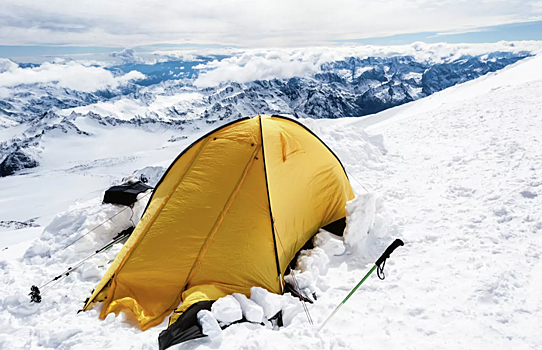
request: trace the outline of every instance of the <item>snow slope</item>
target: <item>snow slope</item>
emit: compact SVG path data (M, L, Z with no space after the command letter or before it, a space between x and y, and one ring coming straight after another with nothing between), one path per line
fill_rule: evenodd
M319 234L318 247L301 259L298 274L301 285L317 292L318 302L308 306L315 325L319 325L365 273L384 248L397 236L407 244L396 251L386 265L386 279L382 282L373 275L319 334L302 313L295 315L289 325L279 330L252 324L235 324L224 330L219 340L202 339L179 345L177 349L373 349L540 349L542 345L541 321L542 317L542 159L542 55L520 62L502 71L435 94L430 97L362 119L305 121L337 154L346 166L359 197L349 205L348 247L324 234ZM166 324L142 332L133 327L126 315L99 320L96 311L76 313L120 247L92 260L48 292L40 305L29 304L27 295L30 285L42 283L97 248L129 221L124 215L71 249L61 251L62 243L81 236L86 230L116 211L111 207L103 208L97 199L75 204L65 213L58 215L22 257L16 259L5 251L0 252L0 341L0 349L98 349L156 349L158 335ZM161 161L173 150L166 148L161 156L158 148L154 153ZM17 236L17 231L3 231L0 241L5 234ZM119 178L118 167L110 176ZM363 230L372 226L369 236ZM2 204L1 211L10 210ZM105 165L100 171L107 174Z

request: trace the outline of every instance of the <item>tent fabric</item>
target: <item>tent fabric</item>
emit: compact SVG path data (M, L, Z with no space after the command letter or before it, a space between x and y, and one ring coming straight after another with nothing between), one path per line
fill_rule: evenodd
M289 263L298 251L320 228L346 216L345 205L354 195L343 167L336 156L310 131L294 120L277 116L259 116L254 118L238 120L215 130L201 138L188 148L174 161L157 186L140 222L98 285L83 310L88 310L95 302L103 302L100 318L112 312L131 311L143 330L159 324L182 302L170 319L170 325L192 305L204 301L211 301L235 292L250 296L250 287L257 286L280 294L283 289L282 277Z

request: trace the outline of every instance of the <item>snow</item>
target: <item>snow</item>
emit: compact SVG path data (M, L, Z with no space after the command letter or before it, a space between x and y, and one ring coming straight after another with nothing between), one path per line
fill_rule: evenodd
M373 237L377 238L385 236L388 232L388 224L390 220L383 206L383 199L374 193L366 193L355 196L356 198L347 203L346 209L348 214L348 220L344 235L344 240L345 244L359 251L365 251L375 243L367 241ZM361 249L362 244L365 248Z
M225 324L229 324L242 319L243 314L240 303L232 295L228 295L217 300L212 306L211 310L214 317L221 323Z
M182 150L187 145L193 141L193 136L174 143L168 142L172 134L177 135L181 131L161 129L151 131L129 125L113 129L102 126L87 118L83 120L77 119L77 123L90 133L93 137L82 137L78 135L63 135L59 137L44 136L40 168L28 170L21 175L0 178L0 220L12 220L23 221L37 217L37 224L46 225L58 213L65 210L75 202L83 202L102 195L104 190L135 171L148 167L155 167L154 173L146 174L154 183L158 182L161 173Z
M258 323L263 322L264 312L262 307L246 297L244 294L234 293L233 296L238 302L242 309L242 313L244 318L250 322Z
M542 55L538 55L504 68L501 72L490 73L475 80L454 86L443 91L434 94L416 102L406 104L372 115L360 118L345 118L339 122L344 124L354 123L358 126L366 127L370 132L372 126L381 126L386 122L393 123L400 119L409 119L423 112L428 112L440 108L445 105L456 104L461 103L466 100L470 100L481 95L486 95L504 89L509 90L519 85L523 85L542 80Z
M185 110L198 102L203 100L204 94L187 91L182 93L171 95L157 94L155 100L148 104L143 101L125 97L118 99L114 101L100 102L70 109L61 110L59 113L62 115L69 115L73 112L84 114L91 112L105 116L113 116L122 120L130 120L139 116L144 118L147 114L151 114L165 120L169 118L166 112L170 108L178 106L180 110ZM157 90L164 90L161 86L148 88L150 91Z
M252 287L250 297L254 302L262 307L266 318L269 319L275 316L279 312L280 312L285 304L285 300L282 296L277 294L271 293L264 289L259 287Z
M542 151L542 56L536 56L497 72L435 94L427 98L360 119L302 121L317 133L343 161L358 197L348 204L348 225L344 239L322 231L317 235L314 249L301 253L294 275L302 292L318 297L314 304L306 304L315 326L311 326L299 301L290 296L273 295L260 288L252 288L249 300L234 296L223 298L247 319L250 312L253 322L235 323L220 331L215 317L224 318L225 311L201 312L197 316L209 337L176 346L172 349L336 349L382 348L443 349L538 349L542 343L540 324L542 317ZM43 227L1 231L0 261L0 349L91 349L102 348L129 349L156 349L158 333L167 327L167 321L142 333L126 314L109 315L105 321L98 319L99 307L87 312L77 313L119 250L120 245L94 257L43 294L42 304L29 304L29 286L42 284L97 250L140 215L144 203L143 197L134 215L128 209L111 220L105 220L120 211L120 207L101 204L102 188L138 170L156 180L166 166L193 138L167 144L172 132L154 135L136 130L136 142L148 142L148 153L143 145L134 145L134 158L129 147L121 148L108 160L92 164L97 154L70 155L70 165L60 171L55 170L55 153L69 155L69 139L54 140L64 147L46 147L44 158L50 164L24 175L0 179L0 213L3 219L23 221L40 215ZM371 275L320 333L316 329L373 265L375 260L396 237L405 240L405 246L396 250L386 264L386 280ZM280 328L265 321L282 310L285 326ZM66 171L80 165L90 165L90 171ZM264 326L258 323L258 313L264 314ZM115 135L103 139L105 149ZM123 133L118 134L116 143L124 142ZM86 235L92 228L105 221L100 228ZM71 248L62 248L81 237ZM84 193L91 197L76 201ZM85 144L91 153L92 142Z
M213 315L213 313L207 310L200 310L197 315L198 321L202 327L202 333L208 336L212 343L220 343L222 339L222 329Z
M39 227L33 227L29 228L25 228L16 230L4 231L0 231L0 260L9 259L15 259L23 255L26 250L30 247L35 239L39 237L43 229Z

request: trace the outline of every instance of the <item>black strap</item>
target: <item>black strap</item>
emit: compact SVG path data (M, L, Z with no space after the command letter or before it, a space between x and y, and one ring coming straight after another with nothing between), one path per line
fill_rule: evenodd
M386 260L384 260L380 266L377 266L377 275L380 280L384 280L385 278L384 269Z
M31 298L31 302L40 303L42 299L39 288L37 286L33 285L31 288L31 292L29 294Z

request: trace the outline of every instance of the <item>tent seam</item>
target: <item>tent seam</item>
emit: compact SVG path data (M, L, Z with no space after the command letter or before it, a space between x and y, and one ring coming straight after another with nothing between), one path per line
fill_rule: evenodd
M269 207L269 212L271 224L272 235L273 239L275 256L277 271L279 282L281 292L283 292L283 287L282 275L279 258L277 246L274 219L272 212L272 208L269 189L269 184L267 174L267 170L266 163L264 141L263 132L262 119L259 115L260 131L261 140L262 148L262 155L264 167L264 172L266 185L266 189Z
M143 230L143 231L123 258L124 259L112 275L112 280L109 292L108 292L106 300L112 300L112 293L115 289L114 284L116 285L116 278L118 273L122 268L135 249L137 247L148 231L158 215L159 215L171 197L174 192L185 177L188 172L210 139L207 137L198 150L197 153L192 160L183 175L177 182L175 186L169 192L164 201L157 210L147 225ZM110 303L107 308L104 307L100 316L102 316L102 313L108 309L111 304Z
M182 156L196 145L201 141L209 137L219 131L237 123L251 119L249 117L245 117L235 120L231 121L217 128L212 130L199 138L191 144L184 149L173 161L168 168L164 173L157 184L156 183L155 189L152 194L143 213L144 215L154 196L156 190L166 177L171 169Z
M246 165L244 170L234 189L230 194L228 200L223 208L211 230L207 236L190 271L186 280L184 284L184 289L181 293L186 290L189 282L194 276L197 271L206 252L216 233L220 227L232 204L239 192L239 191L245 180L249 171L254 163L257 153L261 147L261 145L254 149L249 160Z

